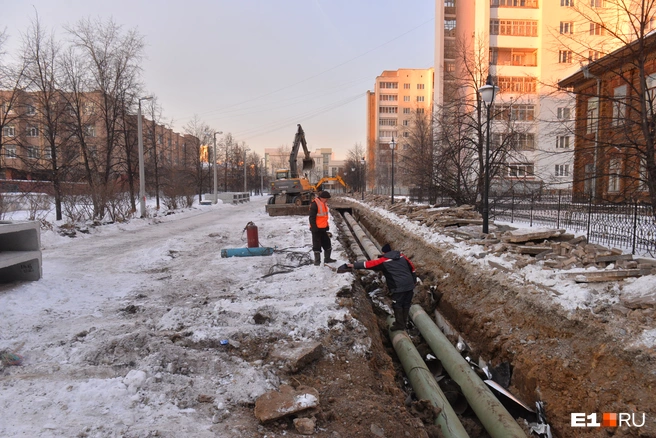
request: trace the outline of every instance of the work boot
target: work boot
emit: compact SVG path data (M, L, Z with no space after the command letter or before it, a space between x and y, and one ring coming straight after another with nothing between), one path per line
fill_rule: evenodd
M403 315L404 327L408 328L412 328L412 324L411 320L409 316L409 308L404 308L403 311Z
M315 266L319 266L321 263L321 252L317 251L315 251L314 254L314 264Z
M404 314L403 309L399 308L395 308L393 309L394 313L395 321L390 328L391 331L398 331L405 330L405 325Z
M327 249L329 250L325 250L325 254L324 263L331 263L336 262L336 260L331 258L331 249Z

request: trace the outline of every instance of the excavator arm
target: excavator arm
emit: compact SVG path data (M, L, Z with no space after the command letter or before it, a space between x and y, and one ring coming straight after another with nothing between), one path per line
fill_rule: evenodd
M290 169L290 178L299 178L300 176L298 170L297 160L300 147L302 146L304 151L303 166L303 171L314 169L314 161L311 157L307 145L303 129L299 123L298 125L298 129L294 139L289 161Z
M323 183L327 182L328 181L338 181L348 192L348 186L339 175L334 176L336 177L324 177L317 182L318 183L314 185L314 191L319 191Z

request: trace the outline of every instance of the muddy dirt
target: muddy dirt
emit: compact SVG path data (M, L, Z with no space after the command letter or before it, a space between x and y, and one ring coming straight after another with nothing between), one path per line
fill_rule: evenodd
M368 211L361 211L353 204L352 211L379 242L392 242L415 262L424 281L423 292L414 298L430 313L436 308L463 335L472 351L468 354L475 360L479 355L493 367L508 364L510 373L508 390L532 408L536 401L544 401L547 418L555 437L656 436L656 394L653 390L656 380L656 351L652 348L635 349L629 346L635 339L636 334L654 326L653 309L631 311L626 315L610 306L568 312L552 302L543 291L530 284L518 284L501 272L474 267L437 246L429 244L379 215ZM601 413L645 413L644 427L571 428L571 413L597 413L601 423ZM440 298L437 305L426 299L426 288L431 284L436 285Z

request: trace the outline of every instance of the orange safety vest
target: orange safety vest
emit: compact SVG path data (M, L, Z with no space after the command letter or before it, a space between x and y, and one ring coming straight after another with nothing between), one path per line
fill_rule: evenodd
M314 201L317 205L316 226L321 229L328 227L328 208L325 201L322 200L322 198L315 198Z

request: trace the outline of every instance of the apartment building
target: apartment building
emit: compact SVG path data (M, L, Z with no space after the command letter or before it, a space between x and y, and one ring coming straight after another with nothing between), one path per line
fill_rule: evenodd
M652 129L642 129L652 123L656 109L656 33L649 33L639 43L635 41L589 64L586 69L578 71L560 82L562 87L572 87L576 98L576 127L573 196L575 200L586 202L591 199L595 202L652 202L649 187L656 175L650 175L650 166L653 170L654 155L648 146L656 140ZM642 81L646 87L643 93Z
M492 145L499 141L512 130L517 133L518 145L503 166L492 186L498 190L511 187L527 190L548 190L571 189L573 169L574 123L574 101L568 93L558 88L557 81L568 76L585 64L618 46L598 24L584 17L612 17L612 10L601 0L576 3L572 0L436 0L435 88L435 110L455 99L467 95L475 101L476 88L484 84L465 84L461 81L471 70L471 65L478 65L483 82L488 73L499 90L492 107ZM622 18L615 13L615 22Z
M108 152L108 134L98 103L98 94L86 93L79 96L77 102L70 96L56 93L46 111L38 93L20 91L0 90L0 179L5 182L18 181L52 181L53 157L54 152L61 179L72 182L86 181L87 175L86 165L93 172L101 174L108 172L115 180L123 180L128 170L126 164L126 150L131 150L131 161L134 174L138 163L137 148L137 116L129 114L118 120L112 133L113 143L112 150ZM158 169L177 167L193 168L197 162L198 140L192 136L184 136L161 124L156 123L143 117L143 124L146 170L153 168L156 154ZM42 190L47 191L47 184L41 184Z
M391 141L395 140L394 160L396 164L402 159L408 147L407 143L413 123L417 114L430 116L433 106L434 68L426 69L409 69L387 70L376 78L373 91L367 91L367 172L367 187L377 193L387 193L391 191L392 156ZM398 193L407 192L408 187L412 185L412 177L396 172L394 183Z

